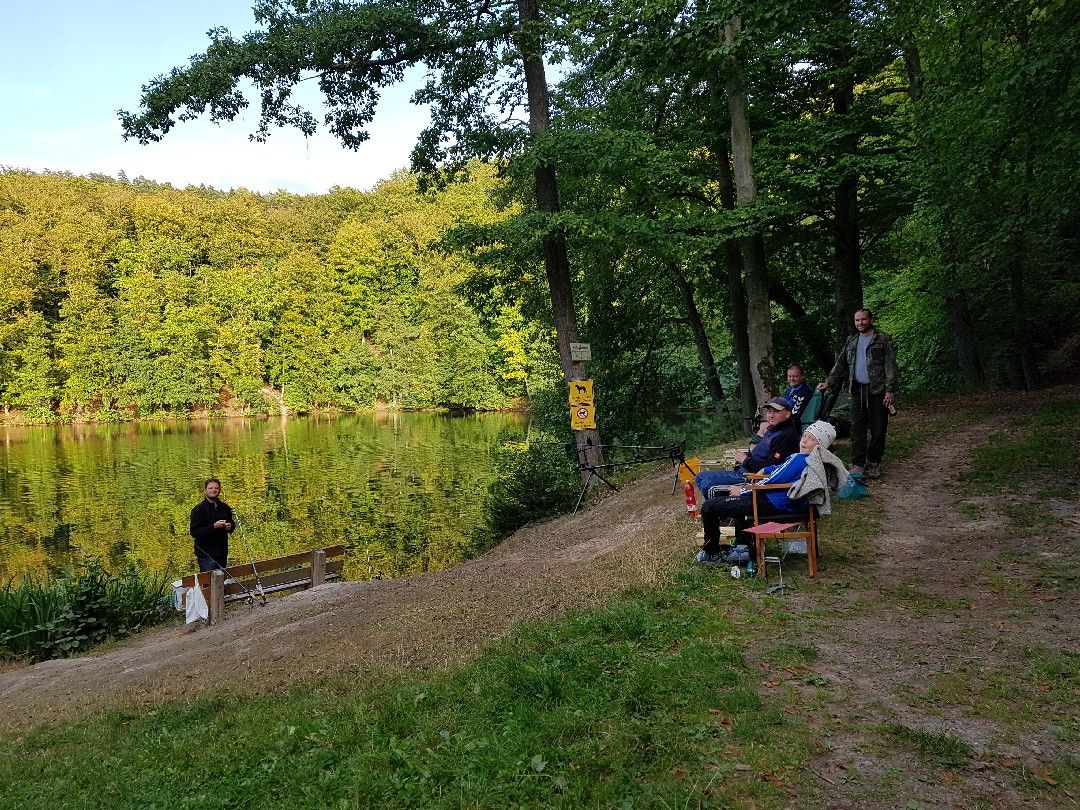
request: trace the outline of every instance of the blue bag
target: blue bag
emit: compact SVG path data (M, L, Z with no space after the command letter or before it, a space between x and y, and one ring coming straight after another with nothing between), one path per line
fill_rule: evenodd
M863 473L854 472L850 472L846 481L837 494L837 498L846 500L862 498L868 495L868 487L863 477Z

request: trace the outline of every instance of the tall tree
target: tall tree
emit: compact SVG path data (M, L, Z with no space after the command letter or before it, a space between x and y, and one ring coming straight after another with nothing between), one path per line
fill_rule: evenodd
M758 406L762 405L776 390L771 317L768 290L768 275L764 239L760 229L755 229L739 240L745 268L745 285L747 316L747 330L750 366ZM724 46L729 54L726 81L726 91L731 125L731 144L736 204L738 208L752 211L757 201L757 189L753 164L753 147L742 57L737 46L742 29L742 18L735 15L725 22L723 32Z
M224 29L211 30L211 46L184 67L147 84L139 114L120 113L125 134L144 142L158 140L177 122L209 111L213 120L232 120L248 103L237 85L242 78L254 81L260 92L261 113L257 137L266 138L271 125L294 125L310 135L317 125L313 114L291 100L294 87L305 77L315 76L328 106L325 124L347 145L355 148L366 139L381 88L403 80L405 68L423 64L429 69L429 81L414 99L432 104L432 120L413 154L414 168L431 173L460 168L469 157L504 157L549 133L550 123L548 88L544 66L544 32L547 25L535 0L449 0L428 4L380 0L345 2L338 0L264 0L255 7L256 20L266 27L236 40ZM533 201L543 230L541 241L560 355L566 380L583 376L585 368L571 357L570 344L579 340L569 264L563 237L551 217L560 210L555 166L541 158L536 163ZM586 464L599 459L600 436L596 431L578 431L577 442ZM512 119L520 105L528 112L528 138L499 120Z

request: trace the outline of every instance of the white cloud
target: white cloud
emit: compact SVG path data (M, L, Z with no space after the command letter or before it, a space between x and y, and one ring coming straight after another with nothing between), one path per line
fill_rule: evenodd
M5 164L37 171L47 169L78 174L100 173L116 176L122 169L130 179L140 176L178 186L207 185L224 190L241 187L264 193L284 189L300 193L321 193L336 185L368 188L406 165L422 121L383 127L355 152L345 148L328 134L318 133L307 140L296 130L275 130L266 143L251 142L242 123L219 126L199 121L178 126L163 141L143 146L121 138L118 124L95 128L54 130L40 134L33 143L0 159Z

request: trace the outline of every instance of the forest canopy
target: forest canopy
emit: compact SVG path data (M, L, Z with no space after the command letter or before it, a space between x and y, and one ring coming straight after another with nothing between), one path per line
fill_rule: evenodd
M567 340L590 342L602 416L622 425L669 408L740 403L744 414L781 385L784 366L800 361L813 378L827 370L858 306L869 305L898 344L903 392L1038 386L1080 365L1079 209L1080 6L1063 0L723 2L435 2L265 2L255 6L259 29L239 37L217 28L205 53L147 85L139 111L120 114L127 135L153 141L196 114L230 121L248 102L239 83L254 82L261 111L257 139L283 124L309 131L321 123L290 99L296 82L316 78L328 104L324 124L350 147L363 143L380 91L420 64L428 77L414 100L430 106L433 121L416 146L412 168L368 194L340 189L319 198L171 188L144 182L8 172L0 178L1 268L5 313L0 337L3 405L38 415L265 407L498 407L558 390L560 374L571 376ZM446 185L471 165L470 181Z

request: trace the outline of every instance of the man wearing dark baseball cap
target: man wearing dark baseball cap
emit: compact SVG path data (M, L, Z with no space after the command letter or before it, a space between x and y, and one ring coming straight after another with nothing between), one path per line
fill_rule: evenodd
M779 464L790 455L798 451L799 437L798 424L792 419L791 406L783 397L774 397L766 402L762 409L768 427L760 440L747 450L737 452L734 457L738 463L733 471L703 471L696 476L695 482L706 498L713 487L722 487L725 494L728 486L744 482L746 473L758 472L766 466Z

